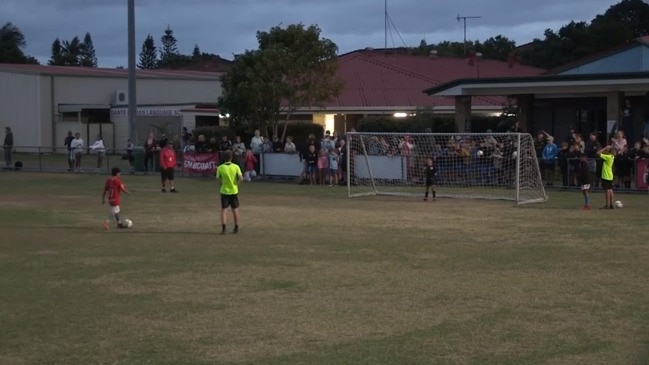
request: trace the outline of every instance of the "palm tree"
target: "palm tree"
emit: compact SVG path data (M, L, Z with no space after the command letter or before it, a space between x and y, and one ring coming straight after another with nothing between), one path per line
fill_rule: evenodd
M0 28L0 63L33 63L38 62L32 57L27 57L22 50L26 45L25 37L18 27L9 22Z
M79 38L75 36L71 41L64 40L62 43L61 51L65 66L80 66L80 59L82 51L82 44Z

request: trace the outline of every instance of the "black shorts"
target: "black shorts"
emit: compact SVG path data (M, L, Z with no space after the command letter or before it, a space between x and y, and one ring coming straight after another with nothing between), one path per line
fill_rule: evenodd
M603 179L601 180L602 186L602 188L606 190L613 189L613 181L611 180L607 180Z
M174 180L174 168L161 168L161 180L163 181L170 180Z
M230 207L233 209L235 209L239 207L238 194L230 195L221 194L221 205L222 209L228 209L226 208Z
M426 179L426 182L425 183L426 187L430 187L434 185L434 181L431 179Z

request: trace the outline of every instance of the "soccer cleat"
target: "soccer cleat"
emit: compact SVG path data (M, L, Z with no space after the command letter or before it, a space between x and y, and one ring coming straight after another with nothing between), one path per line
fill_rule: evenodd
M424 197L423 201L427 201L429 199L425 198Z
M588 205L584 205L582 208L582 210L591 210L591 207Z
M239 230L237 229L239 228L235 228L234 230L233 228L232 234L237 234Z
M104 230L108 230L109 228L109 223L106 221L104 221L102 225L102 226Z
M161 189L161 190L162 193L166 193L167 192L166 189Z
M169 191L172 193L178 193L178 191L174 188L173 188Z

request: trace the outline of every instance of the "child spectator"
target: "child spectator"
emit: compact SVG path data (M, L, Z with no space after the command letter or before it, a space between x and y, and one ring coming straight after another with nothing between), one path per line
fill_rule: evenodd
M328 162L329 160L327 155L327 151L323 148L321 148L318 155L318 160L317 162L319 182L320 186L325 184L325 180L328 173Z
M255 170L255 166L258 160L254 155L252 149L248 148L244 157L243 162L245 166L244 179L246 181L252 181L257 175Z
M561 147L558 152L557 157L559 168L561 173L562 181L562 186L567 187L569 184L568 163L568 159L570 158L570 148L568 142L561 142Z
M584 199L584 203L583 210L590 210L591 208L589 202L589 193L591 181L591 174L587 156L585 153L581 153L579 159L579 168L578 170L579 182Z
M556 145L552 136L546 135L546 144L541 153L541 157L542 161L545 166L546 180L546 186L552 186L554 180L555 162L558 156L558 150Z
M309 181L311 185L315 185L316 181L317 170L318 156L315 149L315 145L312 144L308 146L308 151L305 156L306 166L306 177L308 181Z
M284 152L287 153L296 153L297 151L296 147L291 136L287 136L286 138L286 142L284 148Z
M338 183L339 178L338 177L338 167L339 163L338 158L339 158L337 148L330 148L328 156L328 162L329 172L328 176L329 180L329 185L332 186Z

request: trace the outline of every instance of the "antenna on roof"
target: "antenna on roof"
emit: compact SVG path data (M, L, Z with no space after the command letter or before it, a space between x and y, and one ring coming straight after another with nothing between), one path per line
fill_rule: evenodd
M456 18L459 23L461 19L462 21L463 19L464 37L464 56L466 59L467 55L466 34L466 23L467 19L479 19L483 17L479 16L461 16L458 14Z
M387 50L388 36L389 31L392 42L394 48L394 38L392 32L393 27L399 37L404 47L408 47L399 32L396 26L390 17L388 13L387 0L384 0L384 22L385 20L384 29L385 33L384 44L384 50Z

